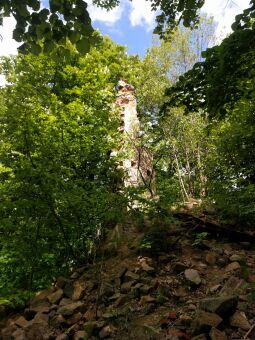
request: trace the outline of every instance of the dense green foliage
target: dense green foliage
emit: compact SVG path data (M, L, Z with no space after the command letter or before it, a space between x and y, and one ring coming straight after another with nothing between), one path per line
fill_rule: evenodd
M114 85L121 76L128 78L125 66L129 62L124 49L106 38L101 45L81 59L75 52L67 62L57 63L42 55L38 57L30 56L8 59L2 64L10 85L1 90L3 101L0 108L1 199L0 204L1 216L0 273L0 291L22 288L38 288L49 282L53 276L64 271L76 263L83 263L93 251L93 247L104 227L109 221L120 213L122 197L114 191L117 174L114 159L110 157L110 151L115 148L119 139L117 128L119 121L112 105L115 99Z
M198 125L192 123L192 117L200 111L205 122L209 116L209 123L202 138L205 143L205 152L201 158L201 164L205 171L205 175L207 199L215 204L226 221L249 223L255 219L254 187L255 183L254 175L255 171L254 145L255 109L254 101L255 93L255 62L255 29L254 24L255 4L249 9L245 10L242 14L236 17L236 21L233 25L234 32L219 45L208 49L203 54L205 60L195 64L191 70L181 76L176 84L167 90L167 98L162 112L165 118L174 107L182 107L190 119L190 130ZM187 167L181 166L181 173L185 173ZM192 174L196 173L195 169Z
M141 114L141 118L145 119L147 114L152 119L159 115L160 108L164 103L167 98L165 96L165 91L178 80L179 76L191 69L195 63L201 59L201 54L202 50L212 45L214 41L215 23L213 18L202 15L200 22L196 30L187 29L183 25L179 25L166 40L160 40L158 36L154 36L153 45L147 52L143 60L139 64L138 70L132 71L139 75L134 80L134 84L137 90L138 104L138 110Z
M13 37L16 41L25 43L19 49L24 50L38 54L43 50L46 54L56 49L56 44L62 49L57 53L67 53L66 43L67 39L73 43L81 53L88 52L92 39L93 29L91 25L91 21L87 9L87 4L81 0L71 0L67 1L49 0L49 8L42 8L40 0L28 0L24 1L6 0L0 1L0 26L2 23L2 18L12 14L16 20L16 27L13 32Z
M42 25L42 30L35 28L43 22L41 14L25 13L28 4L35 11L39 11L37 1L28 1L20 5L11 0L0 2L6 5L4 15L17 10L17 24L21 29L16 38L26 41L38 56L30 54L4 59L1 65L1 70L8 82L6 87L0 89L0 266L0 294L8 297L19 291L36 290L49 284L57 275L65 273L74 266L87 263L94 255L102 237L112 223L122 219L127 205L132 208L131 199L135 200L141 211L134 209L134 214L140 217L147 208L151 209L149 217L158 218L158 212L168 218L170 209L186 202L201 201L212 206L223 221L252 225L255 220L255 74L254 5L237 18L233 26L234 32L219 45L212 47L215 24L212 19L203 18L197 32L183 27L196 22L196 10L204 1L151 1L154 9L160 8L163 13L158 20L160 33L173 27L178 13L182 14L184 21L168 36L169 40L158 40L142 60L137 56L127 56L125 49L96 34L97 45L89 50L91 27L85 33L78 24L84 12L89 23L85 6L82 13L78 11L80 1L63 1L59 8L55 1L51 1L51 11L43 14L54 18L55 13L64 15L66 27L56 20L56 26ZM121 135L118 131L119 115L114 104L116 97L115 87L121 78L135 85L143 136L139 138L139 147L144 145L153 152L157 191L154 200L143 194L144 188L133 188L123 191L123 173L118 168L116 158L109 155L121 146ZM163 236L169 224L168 219L163 223L160 215L162 229L158 228L158 222L154 222L151 234L145 235L143 247L151 247L157 251L168 246ZM110 8L118 5L118 1L110 0L93 1L100 6ZM47 48L53 49L56 43L58 58L48 57ZM64 29L63 40L59 40L54 32L60 33ZM70 34L77 25L77 36L71 38ZM201 47L207 49L201 58ZM69 16L68 10L74 13L77 17ZM73 23L69 28L68 19ZM88 52L83 56L78 52ZM27 26L31 27L24 33Z
M168 90L168 105L185 105L188 111L195 111L202 108L212 116L224 116L227 108L233 104L239 99L244 97L248 99L253 97L254 71L255 41L254 26L255 4L249 9L245 10L243 15L237 16L236 21L233 25L234 31L231 35L224 39L221 44L208 49L203 54L206 60L195 64L193 69L181 76L177 84ZM245 24L237 25L241 19Z
M206 128L208 123L200 112L185 116L183 108L168 108L162 113L161 106L169 99L165 94L166 89L175 84L179 76L192 68L195 63L201 60L201 48L209 47L214 41L215 24L213 19L203 15L197 29L193 31L181 25L171 34L169 41L154 39L154 45L147 53L141 64L141 73L136 81L138 101L138 107L144 131L143 142L154 152L154 165L156 169L157 191L160 206L167 208L179 201L186 201L193 197L204 196L206 191L205 185L204 162L206 150L207 133Z

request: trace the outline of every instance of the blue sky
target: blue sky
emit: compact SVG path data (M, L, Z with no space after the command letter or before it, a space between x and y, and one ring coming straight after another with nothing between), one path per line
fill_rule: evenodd
M152 12L150 6L150 2L143 0L134 0L131 2L127 0L122 0L119 7L113 10L108 12L104 10L96 8L92 3L92 0L87 0L89 5L88 9L91 16L94 28L98 28L102 33L108 35L117 43L127 46L127 49L130 54L138 54L142 56L145 54L147 48L151 47L152 39L152 32L155 25L155 12Z
M142 56L145 54L147 48L151 47L152 39L152 32L144 29L144 27L138 26L133 27L131 26L127 17L125 17L121 20L120 20L117 26L117 29L113 27L110 27L101 22L97 21L93 24L94 28L98 28L101 32L110 36L113 41L121 45L127 46L128 53L133 54L138 54ZM129 34L125 34L127 30Z

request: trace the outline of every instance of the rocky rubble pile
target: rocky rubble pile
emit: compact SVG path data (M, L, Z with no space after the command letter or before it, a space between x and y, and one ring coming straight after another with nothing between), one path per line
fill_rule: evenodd
M252 326L255 322L255 304L250 298L255 279L254 264L255 254L254 250L243 250L237 244L218 243L214 241L206 242L199 248L192 246L189 238L181 241L175 250L175 255L171 251L159 254L154 258L142 256L138 249L127 248L126 252L89 267L77 269L68 279L60 277L53 286L37 294L23 312L12 316L2 322L1 339L32 340L54 339L58 340L79 339L149 339L194 340L255 339L255 334L252 330Z

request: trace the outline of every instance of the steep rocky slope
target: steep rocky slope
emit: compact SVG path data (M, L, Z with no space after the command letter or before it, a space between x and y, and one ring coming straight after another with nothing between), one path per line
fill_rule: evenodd
M104 247L104 253L94 264L74 270L69 278L60 277L51 287L38 293L22 313L14 314L1 322L1 339L33 340L48 339L64 340L69 339L152 339L191 339L196 340L255 339L255 330L252 326L255 322L254 284L255 280L255 252L250 243L231 243L225 239L197 239L194 246L194 233L185 233L179 237L177 232L161 234L161 239L164 251L153 252L145 236L130 224L123 226L117 226Z

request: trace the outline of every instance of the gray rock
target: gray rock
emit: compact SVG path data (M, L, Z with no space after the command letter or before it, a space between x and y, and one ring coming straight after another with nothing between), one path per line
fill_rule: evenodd
M30 310L32 313L49 313L50 309L50 304L47 302L43 302L43 303L38 305L35 307L31 307Z
M154 289L152 288L154 287L144 284L146 285L142 285L140 288L140 292L143 294L147 294Z
M216 328L220 325L223 320L220 316L214 313L212 313L206 312L202 310L198 310L195 317L194 321L192 323L192 331L193 335L198 335L202 333L208 333L213 327Z
M48 294L48 299L50 303L55 304L57 304L61 299L63 295L63 291L60 287L58 290L54 292L49 295Z
M105 322L103 321L88 321L90 322L85 322L83 326L84 329L87 334L87 335L89 339L96 330L97 332L102 329L105 325Z
M212 340L228 340L228 338L225 333L215 328L212 328L209 334L211 339Z
M206 254L206 259L205 257L206 262L210 265L214 265L216 263L217 259L217 255L215 253L211 252L210 252Z
M100 300L103 299L108 298L116 293L114 287L111 283L107 282L103 282L105 283L102 283L100 288L99 295Z
M67 282L69 283L66 283L64 290L64 295L69 298L72 298L74 288L71 282Z
M26 327L29 323L23 316L20 316L19 318L14 321L16 325L22 328Z
M235 294L239 287L242 285L243 281L243 280L238 278L234 276L231 276L226 282L222 288L220 292L220 295L231 295Z
M64 325L66 324L66 320L63 316L59 314L60 315L56 315L52 318L51 318L50 322L50 326L56 328L60 328Z
M131 288L135 283L135 281L127 281L129 282L124 282L121 286L121 293L128 293L131 289Z
M79 310L80 310L83 305L84 304L80 301L76 302L62 306L57 310L57 313L62 315L65 316L71 315L75 312Z
M41 313L37 313L32 321L29 321L35 323L40 323L40 324L44 323L48 325L49 320L49 316L46 314Z
M249 330L251 326L244 313L237 311L236 311L232 317L230 319L230 325L233 327L240 328L247 331L248 330Z
M234 254L230 257L230 261L233 262L242 262L242 261L244 257L240 255L236 254Z
M43 302L46 302L47 300L48 295L49 295L54 292L54 288L52 287L45 289L42 291L36 294L36 295L30 302L30 308L31 306L33 307L37 306Z
M84 295L85 289L85 287L83 283L79 281L75 281L73 285L73 289L72 300L76 301L81 299Z
M155 298L149 295L144 295L146 296L142 296L140 300L140 304L143 305L149 303L153 303L157 300Z
M199 306L200 309L213 313L215 313L219 315L224 318L227 318L234 313L237 307L238 301L238 296L220 296L222 297L208 298L204 299L200 301Z
M104 327L103 328L99 333L100 340L101 339L103 339L108 337L112 335L116 330L116 328L115 327L111 325L108 325Z
M226 258L222 256L223 257L218 258L217 263L219 266L224 267L228 262L227 258Z
M191 269L186 269L184 273L184 275L186 279L187 280L191 283L195 285L200 285L201 281L201 279L197 270Z
M124 282L139 280L139 275L137 275L137 274L130 271L127 271L125 274L124 278Z
M59 306L62 306L73 303L73 301L72 300L67 298L64 298L60 301Z
M82 331L77 331L74 335L73 340L82 340L86 339L87 335L87 334L86 332L81 330Z
M155 268L149 265L145 262L143 262L139 265L141 265L141 269L147 273L153 273L155 272Z
M227 272L231 272L237 270L241 268L239 263L237 262L233 262L231 263L225 267L225 271Z
M212 293L214 293L219 290L222 286L220 284L216 284L218 285L215 285L209 288L209 291Z
M83 315L81 312L80 312L73 314L69 319L68 317L67 324L71 326L72 325L77 323L82 319Z
M38 322L31 322L30 320L30 323L24 330L25 339L28 340L32 340L36 339L39 340L43 340L47 339L50 332L50 330L47 324L47 323L42 320L40 322L38 319Z

